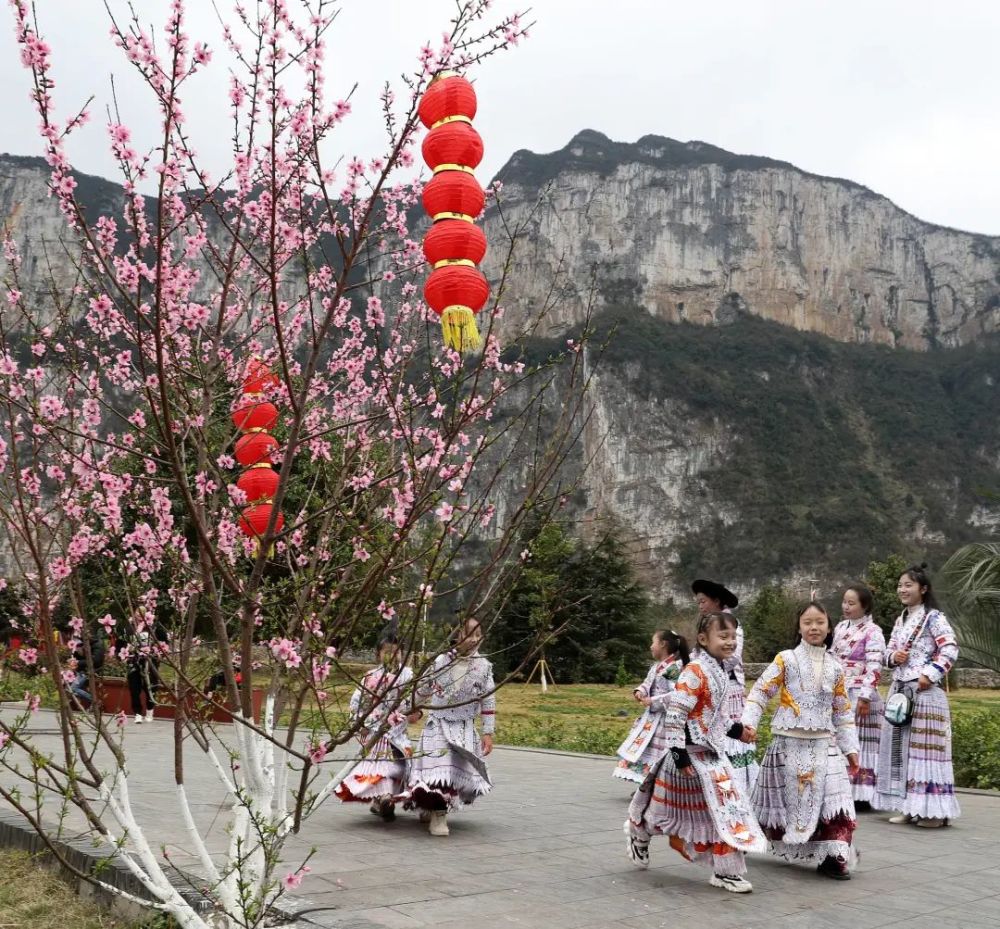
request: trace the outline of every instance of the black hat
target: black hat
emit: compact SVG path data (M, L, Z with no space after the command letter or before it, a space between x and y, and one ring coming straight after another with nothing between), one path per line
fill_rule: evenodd
M721 584L707 579L696 579L691 586L693 594L701 593L712 599L717 600L723 608L733 609L737 607L739 603L738 597Z

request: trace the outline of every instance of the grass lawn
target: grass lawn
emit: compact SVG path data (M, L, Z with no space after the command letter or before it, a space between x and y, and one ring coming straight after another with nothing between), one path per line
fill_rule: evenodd
M632 698L630 689L610 685L556 685L543 695L538 685L508 685L498 693L498 743L612 754L627 734L634 719L640 714L641 708ZM955 714L990 708L1000 712L1000 690L961 689L950 692L951 707Z
M40 866L25 852L0 851L0 928L5 929L135 929L129 924L116 920L91 903L79 898L68 885L58 878L55 873Z

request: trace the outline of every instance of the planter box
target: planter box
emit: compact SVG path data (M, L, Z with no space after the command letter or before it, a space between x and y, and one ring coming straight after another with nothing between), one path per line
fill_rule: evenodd
M103 711L110 714L124 712L127 716L132 714L130 691L126 679L106 677L98 678L96 698L100 700ZM222 708L212 707L210 711L200 694L189 694L185 701L187 715L193 717L213 722L232 723L232 713ZM154 698L157 702L154 708L154 719L174 719L176 714L174 692L168 689L155 691ZM252 694L252 709L254 721L259 722L262 718L262 708L266 692L264 688L254 688Z

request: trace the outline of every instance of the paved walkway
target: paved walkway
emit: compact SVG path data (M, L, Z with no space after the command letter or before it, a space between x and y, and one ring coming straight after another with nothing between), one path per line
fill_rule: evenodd
M685 862L661 840L653 840L651 869L639 872L624 857L622 827L630 791L628 785L611 778L611 760L513 749L497 749L490 761L497 789L470 809L452 817L450 838L432 838L412 814L401 814L395 823L383 824L362 806L327 803L287 847L288 861L316 846L311 872L300 889L313 922L332 929L511 929L651 929L685 924L692 929L992 929L1000 926L1000 796L963 794L963 818L953 827L936 831L889 825L882 814L863 814L856 838L863 856L853 881L840 883L820 878L809 869L757 857L749 863L755 893L739 897L709 887L704 870ZM168 722L146 726L129 725L130 788L142 821L156 824L156 839L173 846L172 855L180 864L183 839L175 818ZM208 766L189 765L189 792L200 799L194 813L217 849L223 846L220 790Z

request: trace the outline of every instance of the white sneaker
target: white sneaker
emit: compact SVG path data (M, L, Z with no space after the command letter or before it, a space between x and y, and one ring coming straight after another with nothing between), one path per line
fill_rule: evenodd
M909 814L899 814L892 817L887 821L891 824L908 824L914 822L915 818Z
M644 869L648 868L650 860L649 855L649 843L640 841L632 834L628 819L624 824L623 830L626 836L626 852L630 860L638 867Z
M145 716L146 722L151 723L154 721L154 710L148 710Z
M752 892L752 885L745 877L737 876L713 875L710 881L711 886L723 889L733 893L742 894Z
M135 723L138 724L142 724L144 720L144 717L140 714L136 714L135 719Z
M438 811L433 811L431 815L429 826L429 834L433 836L449 836L449 828L447 822L447 813Z

